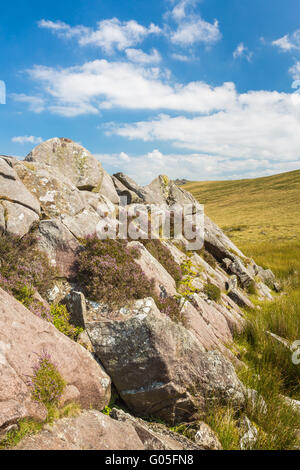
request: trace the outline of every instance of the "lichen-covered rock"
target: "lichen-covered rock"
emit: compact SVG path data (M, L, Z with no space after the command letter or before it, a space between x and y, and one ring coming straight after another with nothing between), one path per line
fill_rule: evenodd
M78 214L74 216L70 216L66 215L61 218L62 222L72 235L78 239L83 238L87 238L87 237L95 235L97 231L97 227L101 219L99 215L91 208L87 208Z
M36 162L46 164L54 168L61 174L72 182L77 188L91 190L101 187L103 176L103 169L99 161L90 154L90 152L80 145L68 139L62 138L54 138L42 143L32 150L25 160L28 162Z
M199 445L205 450L222 450L222 446L217 436L207 424L203 422L199 422L201 423L198 423L198 428L195 435L195 442Z
M13 168L2 158L0 158L0 230L18 236L22 236L26 234L37 220L39 220L40 209L40 205L38 201L28 190L21 181Z
M3 231L14 235L18 237L22 237L29 232L32 226L39 221L39 216L33 211L22 205L13 203L8 201L0 201L0 205L3 211L3 221L1 225L1 215L0 218L0 225Z
M58 421L52 426L48 426L39 433L25 438L14 450L144 450L145 448L133 426L129 423L119 422L95 410L90 410L83 413L76 417L70 418L65 418Z
M99 191L100 194L107 198L114 204L119 204L120 200L111 176L104 170L103 173L103 177Z
M73 183L55 169L43 163L19 162L13 166L23 183L32 194L38 199L45 214L51 218L60 216L64 214L74 216L80 212L85 208L84 200L80 192Z
M67 278L71 276L73 272L73 266L76 259L76 254L79 244L74 236L61 221L57 219L41 221L38 228L38 245L40 250L46 253L52 265L58 269L61 277L65 277Z
M45 419L47 414L43 405L33 399L30 387L27 384L38 361L38 357L46 353L50 355L51 359L56 365L61 375L69 386L73 386L73 395L76 387L78 402L85 408L94 407L101 410L110 402L110 379L104 371L93 358L90 353L58 331L53 325L35 316L15 299L0 288L0 429L17 422L24 418Z
M121 319L116 321L106 320L87 324L87 330L98 357L111 377L115 386L128 407L140 414L157 416L171 423L191 418L196 410L205 409L207 404L212 397L219 398L225 402L232 401L238 406L244 403L244 388L237 377L232 365L218 352L204 352L196 337L182 326L173 322L165 315L159 312L152 298L137 302L140 306L138 313L134 313L134 308Z

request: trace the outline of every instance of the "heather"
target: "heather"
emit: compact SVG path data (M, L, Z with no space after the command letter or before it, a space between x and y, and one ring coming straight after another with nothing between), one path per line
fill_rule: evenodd
M6 234L0 235L0 286L5 290L14 296L17 297L22 295L22 290L26 286L31 289L36 289L42 296L46 296L47 292L52 288L55 277L55 270L50 264L46 255L38 250L38 238L32 234L28 234L22 238Z
M33 374L30 378L29 383L32 393L33 399L44 404L47 407L55 405L57 406L66 386L65 382L58 370L56 365L53 362L49 353L45 352L42 355L38 356L38 360L33 369Z
M140 255L138 249L127 247L125 241L119 240L100 240L94 237L82 240L84 248L78 255L75 267L75 278L88 298L94 301L101 301L110 305L119 306L123 306L127 304L131 301L155 295L154 294L154 282L146 277L139 265L135 262Z

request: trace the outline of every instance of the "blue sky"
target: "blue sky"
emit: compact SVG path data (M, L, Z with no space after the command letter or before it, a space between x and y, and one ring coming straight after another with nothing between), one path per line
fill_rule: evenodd
M182 177L194 180L223 179L263 176L299 168L300 144L300 0L151 0L84 0L62 1L12 0L0 3L1 79L7 86L6 104L0 104L0 153L23 157L39 142L54 137L68 137L82 144L98 157L108 172L123 171L144 185L158 174L165 173L173 178Z

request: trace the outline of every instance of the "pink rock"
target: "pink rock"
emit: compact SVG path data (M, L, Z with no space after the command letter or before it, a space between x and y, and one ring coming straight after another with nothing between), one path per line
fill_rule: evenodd
M16 422L25 417L43 420L45 416L44 406L33 400L30 389L27 384L33 373L33 367L37 364L38 356L46 352L50 355L67 384L77 389L80 395L78 401L84 409L92 406L98 409L103 409L110 401L110 379L103 370L93 358L90 353L58 331L53 325L37 317L0 288L0 408L0 428Z

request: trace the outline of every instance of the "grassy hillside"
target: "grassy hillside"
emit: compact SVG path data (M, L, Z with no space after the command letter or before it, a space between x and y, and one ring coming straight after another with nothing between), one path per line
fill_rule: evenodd
M205 204L206 213L227 232L236 243L255 243L269 241L294 241L300 238L300 170L263 178L229 181L193 182L184 185L184 189L190 191L201 203Z
M260 449L291 449L299 445L299 437L297 433L299 418L282 400L282 395L300 399L300 365L293 364L290 351L275 343L265 332L270 331L292 342L300 339L300 170L263 178L235 181L193 182L183 185L184 189L190 191L201 203L205 204L205 211L227 234L247 256L254 258L257 263L264 267L270 267L281 280L284 292L280 294L274 293L274 302L259 302L257 298L252 298L257 307L252 311L244 312L250 322L243 335L236 337L236 344L241 352L240 359L249 366L241 371L241 378L248 387L254 388L265 398L269 412L265 415L250 412L249 416L259 431L259 438L255 448ZM230 410L222 410L222 415L218 422L212 421L213 428L223 437L222 442L225 448L235 449L234 413Z

